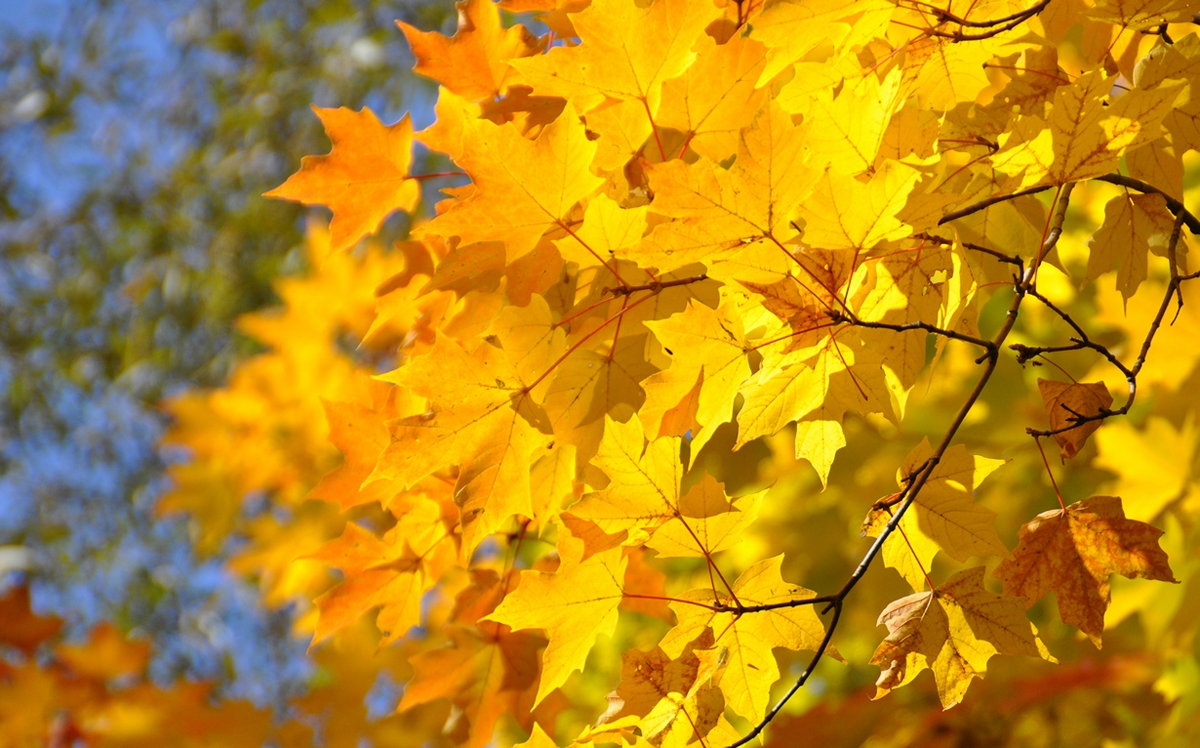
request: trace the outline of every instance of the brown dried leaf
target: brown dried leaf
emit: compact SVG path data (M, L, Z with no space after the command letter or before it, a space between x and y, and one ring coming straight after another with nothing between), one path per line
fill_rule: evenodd
M1026 598L1028 608L1051 590L1056 594L1061 620L1081 629L1099 649L1104 625L1104 614L1110 601L1109 574L1118 573L1129 578L1143 578L1176 583L1165 552L1157 544L1162 531L1146 523L1125 518L1120 497L1097 496L1072 504L1066 508L1042 513L1020 528L1018 545L1011 556L999 565L994 575L1003 582L1005 593Z
M1038 384L1049 418L1051 430L1055 431L1071 426L1077 416L1094 416L1111 406L1114 400L1103 383L1064 383L1039 378ZM1073 458L1084 445L1088 436L1098 429L1102 421L1097 420L1081 424L1067 431L1054 434L1054 438L1061 450L1061 456L1065 459Z

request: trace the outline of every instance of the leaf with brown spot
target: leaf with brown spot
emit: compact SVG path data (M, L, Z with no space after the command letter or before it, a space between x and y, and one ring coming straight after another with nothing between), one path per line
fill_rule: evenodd
M717 723L724 709L724 699L720 691L711 681L719 666L719 658L712 657L713 635L710 630L706 629L674 659L659 647L647 652L634 649L623 653L621 680L617 690L608 695L609 708L597 721L597 731L588 736L598 741L603 737L617 737L618 731L635 728L653 745L685 745L697 739L702 741Z
M31 610L28 586L19 586L11 590L4 598L0 599L0 644L17 648L27 655L31 655L42 642L56 635L63 625L62 620L51 616L38 616Z

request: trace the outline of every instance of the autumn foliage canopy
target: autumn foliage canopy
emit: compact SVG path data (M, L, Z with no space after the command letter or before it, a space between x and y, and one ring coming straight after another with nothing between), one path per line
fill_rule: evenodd
M225 390L176 398L174 441L193 450L162 509L191 513L200 539L247 538L235 568L260 580L268 602L313 604L299 631L324 653L333 680L389 674L403 685L390 731L371 727L376 744L726 746L748 744L893 745L1188 745L1197 732L1196 622L1200 492L1196 469L1200 320L1193 256L1200 142L1200 39L1185 0L856 0L465 0L453 37L400 25L422 73L440 84L435 123L415 134L409 116L386 126L369 110L315 109L334 145L267 195L330 208L332 224L310 228L315 274L279 285L287 310L248 318L242 328L270 350L240 367ZM391 249L355 248L397 210L414 214L412 238ZM411 174L414 141L453 162L444 172ZM445 196L422 217L417 205L431 179ZM253 494L281 510L248 517L240 507Z

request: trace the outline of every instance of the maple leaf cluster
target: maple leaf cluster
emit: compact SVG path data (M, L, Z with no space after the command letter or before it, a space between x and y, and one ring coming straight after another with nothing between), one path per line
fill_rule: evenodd
M781 673L777 651L805 652L784 702L828 659L843 659L834 638L876 556L914 589L878 615L885 632L871 656L879 697L931 669L942 706L955 706L997 653L1054 660L1024 611L1053 591L1061 618L1100 646L1113 574L1170 582L1176 578L1142 503L1130 518L1120 497L1095 495L1068 505L1056 483L1045 497L1060 507L1025 520L1011 552L976 491L1009 457L963 444L1003 367L1087 355L1106 372L1087 382L1040 380L1042 411L1021 448L1054 473L1040 440L1053 438L1066 461L1133 408L1148 354L1188 281L1188 237L1200 224L1184 204L1185 154L1200 149L1200 36L1180 33L1194 10L1187 3L1072 0L979 3L964 9L908 1L508 0L466 0L454 37L401 25L422 73L441 84L434 125L415 135L409 117L387 127L368 110L316 109L334 145L268 195L331 208L330 249L351 249L396 210L415 211L422 180L446 180L445 198L394 255L399 266L379 283L344 289L345 299L370 291L374 308L357 308L360 334L395 356L374 379L306 368L335 398L325 404L330 439L344 459L311 493L348 513L344 531L305 556L341 571L343 581L317 598L314 647L375 611L382 644L414 647L400 712L450 703L443 735L468 746L487 746L507 718L537 747L565 737L580 743L730 746L757 739L783 707L770 699ZM808 464L820 487L831 486L840 453L864 424L914 445L896 470L897 490L873 503L849 492L867 537L839 585L815 590L790 581L804 547L742 548L759 518L805 500L738 477L727 465L765 442ZM1079 233L1086 243L1085 289L1110 278L1125 304L1152 299L1144 325L1129 325L1130 351L1088 326L1060 290ZM580 733L563 736L556 718L573 705L571 683L616 636L625 652L605 710ZM413 139L455 163L457 171L410 175ZM319 301L307 307L318 343L345 320ZM238 475L286 476L286 456L273 469L248 453ZM661 620L649 641L621 635L620 620ZM505 23L505 12L534 12L547 34ZM1100 215L1070 215L1082 196L1107 198ZM261 480L243 489L285 489ZM1021 321L1046 320L1042 334Z

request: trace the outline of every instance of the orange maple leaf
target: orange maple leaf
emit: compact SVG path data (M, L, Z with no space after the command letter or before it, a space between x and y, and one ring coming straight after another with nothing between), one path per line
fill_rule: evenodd
M501 24L499 9L491 0L467 0L458 3L458 30L450 39L437 32L423 32L402 21L396 21L409 43L417 60L414 71L437 81L455 94L474 101L503 94L516 72L507 64L508 60L538 54L545 44L520 24L506 30Z
M342 536L327 543L311 557L342 569L346 581L315 600L321 613L313 640L313 646L352 623L372 608L381 607L377 624L383 635L381 646L394 642L421 622L421 597L437 582L456 556L453 539L441 521L441 508L435 501L424 500L411 506L392 530L381 540L372 533L352 523L347 524Z
M346 108L321 108L314 106L313 110L321 120L332 143L330 154L303 157L300 169L281 185L263 195L309 204L324 204L334 213L331 225L331 252L352 247L362 237L377 231L387 217L396 210L412 211L420 199L420 190L416 181L410 179L412 124L407 114L396 124L385 126L370 109L365 108L356 113Z
M407 685L397 710L401 712L438 699L449 700L463 715L455 731L457 740L469 748L482 748L490 744L497 721L507 713L527 730L533 720L534 696L540 673L539 653L546 640L534 634L512 632L508 626L477 619L493 609L507 585L496 573L489 570L475 570L473 574L473 584L458 595L451 623L446 630L450 645L416 654L411 661L415 675Z
M1104 625L1104 614L1110 601L1109 576L1114 572L1130 578L1142 578L1176 583L1165 553L1157 544L1162 531L1146 523L1125 518L1120 497L1096 496L1072 504L1065 509L1044 512L1020 528L1018 547L994 572L1003 583L1006 594L1025 597L1029 608L1051 590L1056 594L1060 615L1064 622L1079 627L1099 649Z

